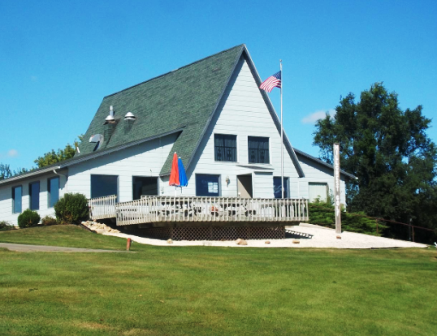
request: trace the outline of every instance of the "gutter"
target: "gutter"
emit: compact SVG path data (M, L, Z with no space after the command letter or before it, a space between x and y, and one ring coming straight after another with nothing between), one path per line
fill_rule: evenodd
M23 174L16 176L0 181L0 185L2 185L6 184L26 178L34 176L39 175L46 173L51 172L57 169L61 169L61 166L52 167L54 166L47 168L39 170L35 170L35 171Z

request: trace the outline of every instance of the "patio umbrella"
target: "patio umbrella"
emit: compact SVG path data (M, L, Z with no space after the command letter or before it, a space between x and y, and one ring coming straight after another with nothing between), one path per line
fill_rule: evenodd
M188 186L188 182L185 169L183 165L183 163L180 157L179 156L178 160L179 182L181 187L186 187Z
M188 182L184 166L183 165L181 158L178 159L177 154L175 151L173 158L171 172L170 176L169 183L170 186L181 187L181 194L182 192L182 187L184 187L188 186ZM176 195L176 188L175 190L175 197Z
M173 158L171 172L169 181L169 185L172 186L180 186L179 176L178 159L177 154L175 151Z

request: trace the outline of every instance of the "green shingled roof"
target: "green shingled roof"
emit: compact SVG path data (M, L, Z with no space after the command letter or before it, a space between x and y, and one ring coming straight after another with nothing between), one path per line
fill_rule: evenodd
M172 155L175 151L182 159L186 168L190 163L200 141L229 81L233 71L245 47L244 45L240 45L178 69L108 96L104 98L89 127L80 146L80 152L75 158L92 153L96 144L87 142L93 134L105 134L105 127L104 122L109 113L110 104L114 109L115 117L118 122L109 140L105 139L103 145L98 151L108 149L132 142L151 137L177 129L183 129L175 143L161 171L161 175L170 174ZM124 116L127 112L131 112L137 117L130 130L126 130Z

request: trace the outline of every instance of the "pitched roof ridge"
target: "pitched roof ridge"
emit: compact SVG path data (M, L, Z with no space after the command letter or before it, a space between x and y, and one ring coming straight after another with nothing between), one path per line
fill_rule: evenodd
M201 62L205 60L219 55L227 52L238 47L245 48L245 44L242 44L235 46L206 57L188 64L180 67L174 70L169 71L165 73L149 79L129 87L116 92L111 94L104 97L104 99L115 95L124 91L126 91L135 87L151 81L160 78L169 74L193 65L197 63Z

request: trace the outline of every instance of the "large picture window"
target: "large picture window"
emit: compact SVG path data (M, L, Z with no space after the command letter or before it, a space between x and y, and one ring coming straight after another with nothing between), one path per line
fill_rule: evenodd
M215 150L215 161L220 161L237 162L237 154L236 135L214 134Z
M49 208L54 207L54 205L58 202L59 198L59 188L60 186L59 177L55 177L55 178L48 179L47 183L48 197L48 206Z
M269 138L265 137L248 137L249 164L250 163L270 163L269 158Z
M133 200L141 199L141 196L145 196L146 195L151 196L158 195L158 182L156 177L133 177Z
M273 177L274 189L274 197L277 198L282 198L282 192L281 181L281 177ZM289 179L288 177L284 177L284 198L289 198Z
M105 196L116 195L118 196L118 176L114 175L91 175L91 198L101 197Z
M213 175L197 174L196 177L196 196L220 196L220 176L218 175Z
M21 186L17 186L12 188L13 211L13 213L21 213L22 211L22 188Z
M29 196L30 202L29 206L31 210L39 210L39 206L40 186L40 182L38 181L29 184Z

